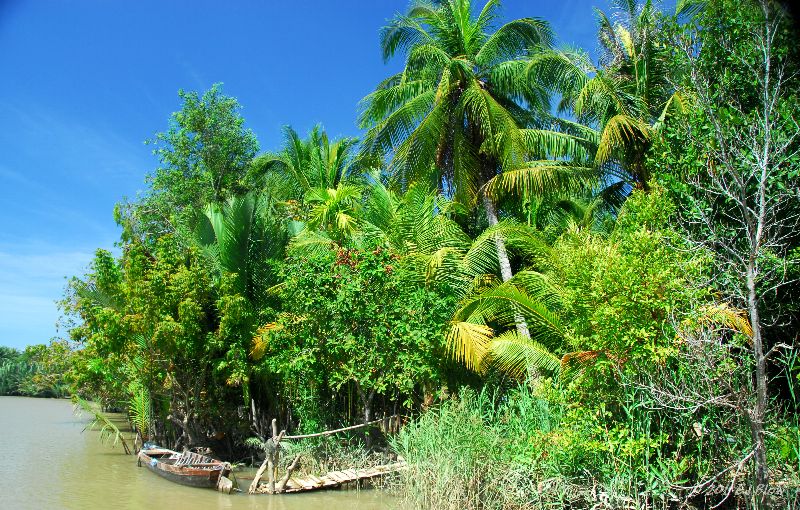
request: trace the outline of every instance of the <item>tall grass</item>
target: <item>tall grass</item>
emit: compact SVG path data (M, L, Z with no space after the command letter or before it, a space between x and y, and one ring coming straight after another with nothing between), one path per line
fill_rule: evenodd
M467 390L458 397L444 403L437 409L425 413L414 423L404 428L393 441L393 447L409 462L409 469L402 474L394 487L414 508L465 509L500 509L530 507L531 497L538 489L537 463L529 441L531 429L548 431L558 422L561 410L553 408L544 400L524 389L502 399L486 391L478 393Z
M409 469L396 478L391 488L407 501L409 507L462 510L479 509L491 510L577 508L614 509L659 509L707 507L722 503L721 508L756 508L748 499L747 471L736 476L729 468L750 448L747 430L735 413L722 407L687 410L660 407L648 387L623 384L618 395L594 403L564 399L564 390L542 381L533 389L525 385L504 395L467 390L422 415L392 440L392 447L409 462ZM771 501L782 508L791 508L799 477L787 475L788 467L783 468L778 495ZM788 458L795 462L796 421L786 420L782 441Z

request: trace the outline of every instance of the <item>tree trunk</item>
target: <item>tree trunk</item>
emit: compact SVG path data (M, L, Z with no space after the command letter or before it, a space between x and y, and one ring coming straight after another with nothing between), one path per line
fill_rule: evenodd
M370 390L369 394L365 394L359 383L356 382L356 389L362 403L364 425L369 424L372 418L372 404L377 390ZM364 434L364 438L366 446L368 449L372 447L372 442L369 429L365 427Z
M511 279L513 275L509 258L505 246L504 241L500 235L494 237L498 258L502 281L506 282ZM495 226L499 223L493 202L486 194L483 194L483 201L490 226ZM527 323L520 312L515 311L515 320L517 333L524 338L530 338L530 335Z
M747 303L752 332L753 353L756 364L755 376L756 396L756 406L751 412L750 422L752 439L754 444L754 456L756 464L756 484L758 489L766 492L769 482L769 474L767 462L764 427L764 420L766 412L767 396L767 385L766 362L763 346L756 288L754 263L750 262L747 269L747 288L748 294Z

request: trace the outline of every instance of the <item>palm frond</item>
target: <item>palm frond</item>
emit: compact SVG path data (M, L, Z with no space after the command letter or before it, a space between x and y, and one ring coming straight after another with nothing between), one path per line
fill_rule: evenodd
M690 19L696 16L703 11L709 2L706 0L677 0L675 8L675 13L679 18L686 19Z
M536 18L520 18L507 23L494 32L481 47L475 57L475 62L482 67L490 67L499 61L513 59L529 53L535 48L542 48L552 46L554 36L550 26L546 21Z
M557 376L561 371L561 360L543 345L529 338L520 335L515 331L507 331L491 339L488 349L490 355L484 361L484 369L493 366L517 378L523 378L532 374L541 373L552 376Z
M380 30L380 42L383 54L384 61L388 61L399 50L403 50L412 47L416 44L429 41L431 37L417 18L422 18L427 11L423 11L424 6L417 6L408 16L398 15L386 26Z
M711 326L720 326L745 335L751 337L753 333L746 311L736 308L725 302L714 303L703 306L695 313L693 317L687 318L682 324L690 329L696 329Z
M288 248L290 252L294 252L299 254L316 255L327 252L332 247L338 244L323 232L305 228L299 232L290 242Z
M595 162L597 166L601 165L610 160L615 152L622 150L627 146L633 143L643 143L649 141L650 137L650 126L638 119L624 114L614 115L605 125L596 155Z
M572 163L565 161L539 160L525 163L525 167L505 171L489 180L485 186L487 194L496 197L506 193L521 196L540 196L577 193L590 187L597 177L596 167Z
M283 326L277 323L269 323L258 328L252 340L252 346L249 354L252 360L257 361L263 357L269 344L270 337L274 332L282 330Z
M77 296L91 303L95 306L109 308L116 311L120 311L124 309L124 302L119 296L108 290L100 288L95 284L91 282L84 282L77 287Z
M145 438L150 436L153 422L152 417L152 405L150 393L145 386L139 385L132 394L128 401L128 411L132 422L136 430Z
M116 446L119 442L123 447L125 454L131 454L131 450L123 434L110 418L103 413L97 410L88 402L74 394L72 398L76 413L85 412L89 414L94 418L83 430L93 430L99 427L100 438L101 442L112 441L112 446Z
M455 359L465 364L468 369L477 370L487 354L489 341L493 333L492 329L486 325L479 322L459 321L453 321L451 325L447 338L449 349Z

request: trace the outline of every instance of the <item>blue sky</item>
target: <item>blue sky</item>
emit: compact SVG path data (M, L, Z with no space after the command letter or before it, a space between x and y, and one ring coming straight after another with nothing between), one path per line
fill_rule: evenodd
M224 82L224 92L239 99L248 125L257 135L263 151L279 147L281 126L290 124L302 133L321 121L331 135L358 135L355 119L358 101L382 79L399 68L400 62L382 63L377 32L387 19L409 6L407 0L278 2L242 0L224 3L201 0L137 1L79 0L0 0L0 177L7 215L0 233L0 344L21 347L67 334L55 326L60 315L54 302L61 297L67 276L82 274L97 247L112 249L120 233L112 218L113 205L125 196L133 197L144 188L144 176L155 168L157 162L143 141L166 128L170 113L178 109L177 89L204 90L216 82ZM502 13L505 20L532 15L549 20L562 42L595 50L593 5L608 10L608 0L504 0Z

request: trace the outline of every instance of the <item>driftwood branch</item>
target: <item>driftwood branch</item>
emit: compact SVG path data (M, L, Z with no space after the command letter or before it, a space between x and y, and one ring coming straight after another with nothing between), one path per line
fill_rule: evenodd
M267 457L259 468L252 482L249 487L248 492L250 494L255 494L259 483L264 473L268 467L269 455Z
M292 463L287 469L286 473L277 485L275 492L280 493L284 491L287 483L291 476L292 472L296 470L299 466L299 461L301 456L298 453L295 457Z

